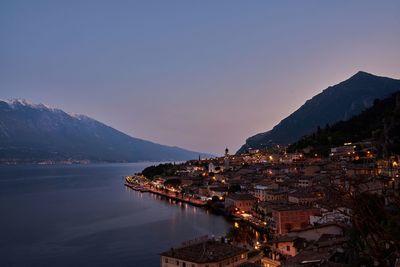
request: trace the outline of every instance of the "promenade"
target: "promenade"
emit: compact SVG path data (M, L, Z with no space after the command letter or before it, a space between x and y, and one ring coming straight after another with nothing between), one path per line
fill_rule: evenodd
M134 190L142 192L147 192L155 194L174 200L179 201L190 204L196 206L203 206L207 205L207 201L202 200L194 197L194 196L186 194L181 194L180 192L168 190L169 189L158 189L155 187L148 184L137 184L126 181L124 185Z

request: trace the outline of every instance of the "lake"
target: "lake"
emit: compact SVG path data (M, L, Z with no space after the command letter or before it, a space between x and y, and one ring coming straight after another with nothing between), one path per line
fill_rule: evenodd
M152 194L136 192L124 186L123 176L133 174L154 163L132 163L128 164L55 165L40 166L36 165L0 166L0 266L159 266L159 253L181 244L183 241L206 235L220 236L226 233L230 225L223 217L213 215L200 208L180 203L176 204Z

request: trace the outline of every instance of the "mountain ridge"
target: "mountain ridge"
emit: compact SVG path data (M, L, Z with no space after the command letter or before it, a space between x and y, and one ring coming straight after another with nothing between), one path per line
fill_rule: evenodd
M305 135L312 133L319 126L323 127L327 124L349 119L353 116L372 106L374 100L383 98L399 90L400 90L400 80L384 77L374 75L364 71L359 71L348 79L325 89L320 93L308 100L294 112L282 120L269 131L254 135L246 139L246 143L239 149L237 153L242 153L251 148L262 148L277 144L281 144L286 145L296 141Z
M18 162L62 161L69 160L103 162L127 162L150 161L178 161L198 158L198 156L210 156L209 154L196 152L173 146L167 146L130 136L107 125L85 115L68 113L56 108L51 108L42 104L33 104L25 100L17 99L4 101L0 99L0 162Z
M367 141L373 143L380 157L388 157L400 153L400 91L383 99L374 101L374 105L357 115L346 121L340 121L336 123L302 138L288 147L286 151L291 152L296 151L311 155L317 154L319 155L328 156L332 147L341 146L345 143L355 143Z

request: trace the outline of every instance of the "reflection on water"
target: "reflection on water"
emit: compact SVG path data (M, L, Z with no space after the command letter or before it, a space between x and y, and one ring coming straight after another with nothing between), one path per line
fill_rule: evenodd
M207 234L219 236L227 232L229 225L221 216L208 215L203 209L165 199L157 195L134 191L123 186L123 176L137 172L151 164L140 163L136 164L111 164L48 166L0 166L0 173L0 257L0 266L159 266L159 253L179 244L183 241Z

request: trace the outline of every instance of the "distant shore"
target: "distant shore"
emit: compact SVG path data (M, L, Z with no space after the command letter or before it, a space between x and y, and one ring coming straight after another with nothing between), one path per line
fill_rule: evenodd
M104 161L78 160L73 160L69 161L17 161L0 161L0 166L4 166L25 165L80 165L101 164L119 164L140 163L152 163L156 164L163 163L174 163L172 162L178 163L185 162L183 161L167 161L169 160L163 161L136 161L132 162L124 161Z

